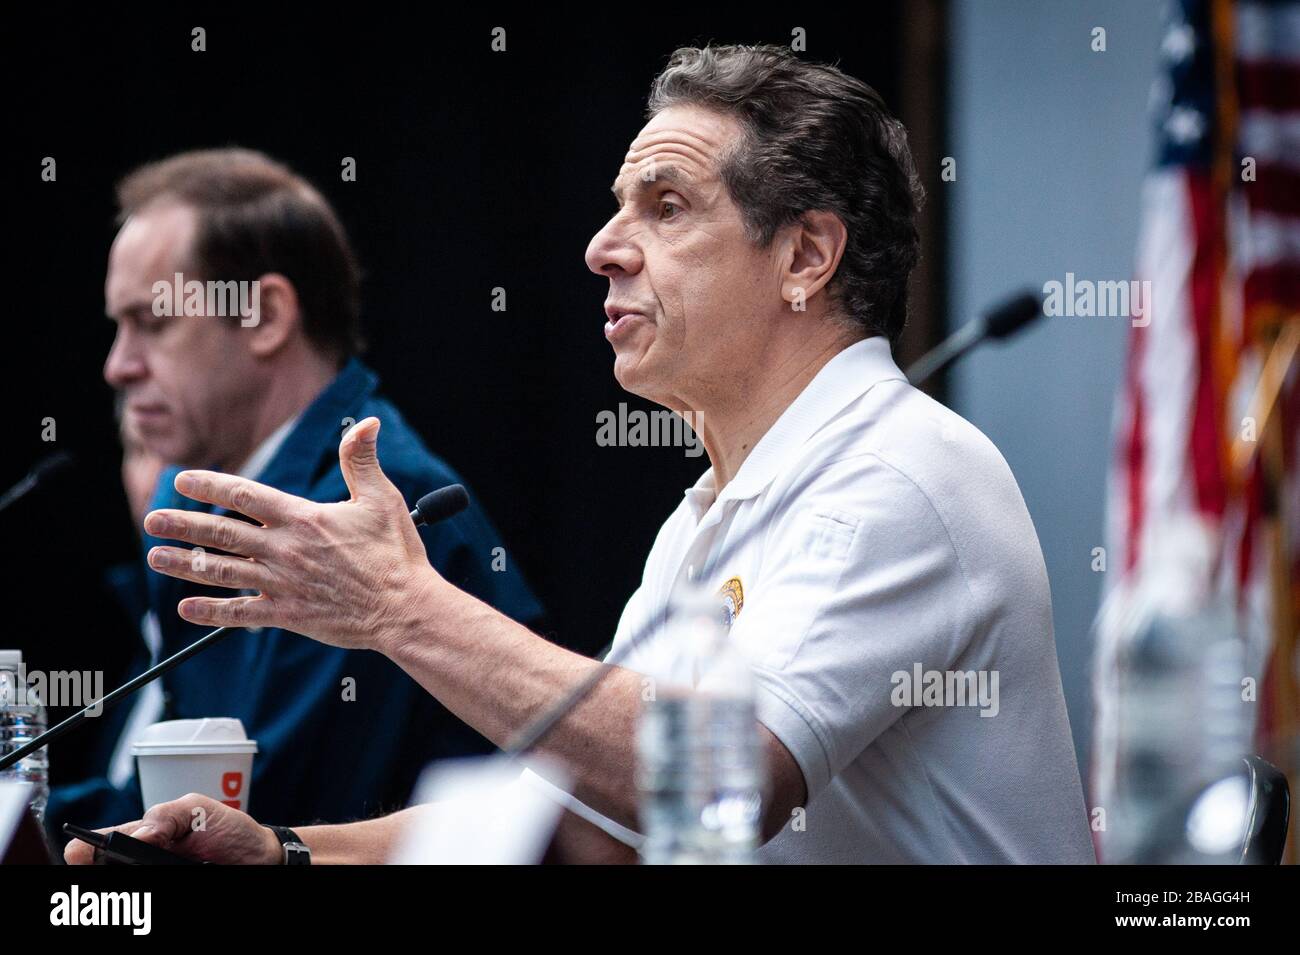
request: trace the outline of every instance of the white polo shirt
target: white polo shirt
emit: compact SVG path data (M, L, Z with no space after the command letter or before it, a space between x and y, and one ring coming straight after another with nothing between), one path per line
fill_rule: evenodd
M726 589L738 606L729 636L754 666L759 720L790 750L808 785L807 805L759 854L761 861L785 863L1089 863L1095 861L1054 646L1049 585L1034 528L1011 472L996 448L971 424L909 385L882 337L856 342L829 362L761 439L719 496L708 470L662 527L616 632L615 649L647 626L690 580L711 566L709 589ZM672 672L670 641L652 638L623 664L652 677Z

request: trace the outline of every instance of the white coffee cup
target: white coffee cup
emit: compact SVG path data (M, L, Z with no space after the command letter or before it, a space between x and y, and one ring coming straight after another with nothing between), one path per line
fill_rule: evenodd
M148 807L176 799L188 793L200 793L226 805L248 813L253 757L257 750L257 741L248 740L241 721L234 718L203 718L160 722L147 727L132 745L132 753L136 756L144 806Z

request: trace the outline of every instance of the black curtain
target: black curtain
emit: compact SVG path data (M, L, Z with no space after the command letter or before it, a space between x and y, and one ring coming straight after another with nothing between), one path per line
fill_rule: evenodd
M4 42L12 137L2 156L10 197L9 334L0 381L8 425L0 481L6 487L56 447L77 453L79 467L0 515L8 625L0 645L21 648L34 669L105 669L110 686L119 675L136 631L99 585L105 568L136 553L118 476L120 456L102 367L113 333L103 311L103 273L112 236L112 183L139 163L189 148L235 144L264 150L311 178L336 206L356 245L366 274L363 303L370 362L391 396L433 448L464 475L502 532L510 558L523 569L549 611L553 639L588 653L608 642L657 529L708 462L673 448L606 448L595 444L597 412L649 406L618 388L602 326L606 281L587 272L582 258L587 242L614 209L608 188L642 119L648 83L675 47L709 41L790 43L795 27L806 31L808 57L832 61L877 87L892 105L899 99L901 13L891 3L868 6L856 23L840 11L782 21L648 8L643 22L494 15L447 24L389 18L236 19L175 13L137 20L34 16L13 20ZM72 737L52 753L55 780L79 773L84 743ZM340 181L342 157L356 159L357 182ZM190 51L194 26L206 28L207 52ZM57 160L57 182L41 181L41 162ZM491 310L492 289L506 289L507 311ZM505 28L506 52L492 52L492 29ZM47 418L57 427L56 443L41 440Z

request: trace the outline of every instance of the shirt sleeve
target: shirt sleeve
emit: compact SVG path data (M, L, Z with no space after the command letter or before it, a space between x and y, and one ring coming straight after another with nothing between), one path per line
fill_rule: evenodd
M758 718L788 749L803 772L810 800L911 706L909 701L895 701L899 673L950 669L970 641L974 598L946 526L924 493L904 475L871 454L829 465L801 487L790 490L792 507L773 509L778 516L765 536L760 574L746 590L744 607L732 627L732 640L754 663Z
M526 784L533 787L562 806L600 829L613 838L634 849L640 850L645 838L640 834L601 814L551 782L530 768L525 768L520 779Z

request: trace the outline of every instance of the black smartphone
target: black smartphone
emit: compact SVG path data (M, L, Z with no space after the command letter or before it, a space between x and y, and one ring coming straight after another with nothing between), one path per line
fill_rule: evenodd
M67 834L96 848L95 859L97 863L137 865L200 865L205 864L138 840L120 832L102 833L65 822L62 829Z

